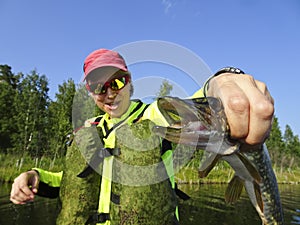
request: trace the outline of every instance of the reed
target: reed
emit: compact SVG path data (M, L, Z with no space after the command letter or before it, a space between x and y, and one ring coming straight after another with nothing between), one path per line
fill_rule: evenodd
M50 157L33 158L27 155L17 156L19 155L5 154L0 154L0 161L2 162L0 166L0 181L3 182L13 182L14 179L22 172L29 170L34 167L39 167L48 170L54 171L58 171L62 170L63 166L63 160L65 160L61 158L57 158L54 160Z

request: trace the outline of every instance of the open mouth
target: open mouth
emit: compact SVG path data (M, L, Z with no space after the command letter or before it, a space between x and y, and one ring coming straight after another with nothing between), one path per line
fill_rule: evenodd
M117 109L119 105L119 102L114 102L110 103L106 103L105 106L108 110L112 111Z

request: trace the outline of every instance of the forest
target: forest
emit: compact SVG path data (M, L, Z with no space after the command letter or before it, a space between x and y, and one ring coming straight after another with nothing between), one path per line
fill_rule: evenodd
M8 65L0 65L0 103L1 107L0 116L0 157L1 161L0 170L0 180L11 182L17 174L36 166L53 171L61 169L63 160L67 149L68 138L74 129L82 125L85 119L92 117L96 112L90 97L89 97L82 84L75 84L72 79L68 79L58 86L58 91L55 95L55 99L49 98L49 85L48 78L34 70L28 74L18 73L16 74L12 73L12 68ZM285 124L284 130L281 128L275 115L270 137L266 141L275 170L278 173L285 174L285 180L295 179L299 181L299 175L300 151L300 145L299 136L294 134L290 126ZM161 96L169 93L172 88L168 83L163 83L157 95ZM286 174L292 175L286 178Z

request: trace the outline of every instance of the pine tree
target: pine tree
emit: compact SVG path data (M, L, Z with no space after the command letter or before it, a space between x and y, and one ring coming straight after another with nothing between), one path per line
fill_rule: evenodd
M13 148L13 142L11 134L12 134L17 132L16 123L14 119L16 116L16 111L14 101L15 97L17 94L17 90L22 74L14 75L11 70L11 67L7 65L0 65L0 103L1 107L0 114L0 153L7 153L9 149Z
M295 162L299 161L299 152L300 150L299 137L294 135L294 134L290 126L288 125L286 125L284 135L285 151L285 152L288 156L288 159L286 163L286 167L291 168L295 163Z
M173 88L173 86L166 80L164 80L161 85L160 88L159 92L156 94L158 98L159 97L165 96L169 95Z
M269 138L266 140L266 144L269 150L270 154L271 157L274 164L280 164L281 162L282 155L284 154L284 148L285 148L281 130L279 124L278 119L275 115L273 121L273 122Z
M66 149L66 139L68 134L72 132L72 110L73 100L75 93L75 85L73 80L69 78L69 80L58 87L58 93L56 93L56 101L52 101L49 106L49 119L50 125L47 131L47 135L49 138L49 146L47 154L56 157L61 157L65 155Z

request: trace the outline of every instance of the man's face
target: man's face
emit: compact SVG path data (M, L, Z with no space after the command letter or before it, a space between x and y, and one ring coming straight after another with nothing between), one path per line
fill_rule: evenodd
M122 116L127 111L130 104L131 88L131 84L130 86L131 79L129 74L116 68L112 67L103 67L95 70L90 73L87 78L87 85L91 88L90 92L97 106L103 111L109 114L111 118L118 118Z

